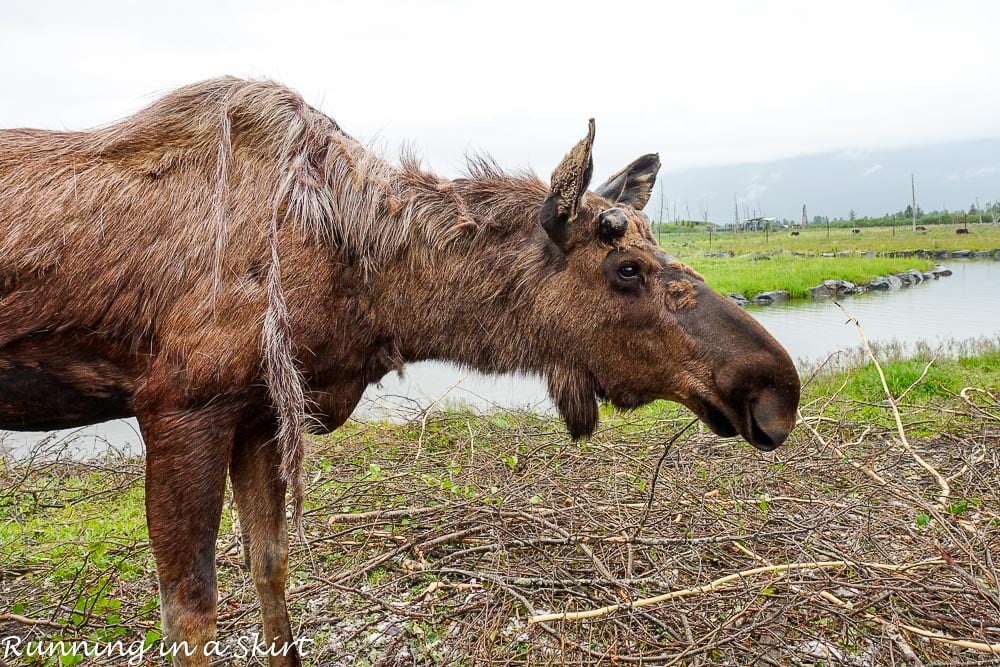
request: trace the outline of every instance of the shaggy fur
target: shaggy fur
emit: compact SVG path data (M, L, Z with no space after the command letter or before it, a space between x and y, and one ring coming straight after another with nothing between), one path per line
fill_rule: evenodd
M283 502L290 484L297 520L302 513L303 428L333 430L348 418L367 386L411 360L444 359L486 372L519 371L543 376L573 438L588 435L597 425L599 396L627 409L661 397L685 403L720 434L739 434L763 449L779 445L793 425L799 390L797 374L786 352L743 311L709 289L695 272L659 252L642 212L655 180L659 157L644 155L589 193L594 129L559 164L548 186L532 174L506 174L488 158L472 159L466 179L443 180L406 155L397 166L368 150L293 92L275 83L222 78L180 88L130 118L91 132L0 130L0 428L42 430L136 415L146 440L147 518L160 581L165 634L169 640L208 641L215 633L214 543L228 468L243 528L245 552L261 599L265 634L276 642L292 641L284 600L287 554ZM298 664L293 655L272 659L272 665Z

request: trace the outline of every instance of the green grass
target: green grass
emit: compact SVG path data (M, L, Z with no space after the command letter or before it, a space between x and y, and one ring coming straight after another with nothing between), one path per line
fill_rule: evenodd
M737 254L770 252L778 250L809 253L868 251L884 253L925 249L932 250L991 250L1000 249L1000 225L969 223L969 235L956 235L955 230L963 225L927 225L927 232L912 232L908 226L888 227L863 227L858 235L849 228L831 227L828 234L826 227L810 225L800 231L799 236L792 236L790 229L770 232L714 233L682 227L661 235L661 244L664 249L684 259L708 252L729 251ZM671 225L667 224L663 226L666 232Z
M1000 388L1000 351L995 350L976 357L955 359L914 358L881 363L888 387L895 398L904 395L907 403L925 404L938 399L952 399L964 388L970 386L993 390ZM861 367L821 376L816 382L815 393L832 391L843 385L843 394L857 400L880 404L886 397L875 364L869 363Z
M857 283L865 283L878 276L902 272L912 268L928 271L934 262L914 257L906 258L892 258L884 257L872 258L856 255L845 257L806 257L782 254L764 257L744 256L728 258L696 256L684 257L683 261L702 274L710 286L722 293L739 293L751 299L758 292L783 289L788 290L793 298L806 298L810 296L809 289L820 284L826 279L842 279Z
M902 354L898 344L875 346L875 353L886 379L886 384L894 400L909 411L912 435L926 437L946 432L956 435L976 424L976 416L968 417L968 405L959 395L967 387L977 388L969 398L976 403L991 404L988 392L995 396L1000 390L1000 338L968 341L954 341L934 349L924 344L919 344L916 353ZM827 406L823 411L835 421L846 420L889 429L895 428L893 418L888 408L887 397L876 367L860 348L808 380L803 392L803 405L822 403ZM958 408L951 419L945 420L944 416L946 408Z

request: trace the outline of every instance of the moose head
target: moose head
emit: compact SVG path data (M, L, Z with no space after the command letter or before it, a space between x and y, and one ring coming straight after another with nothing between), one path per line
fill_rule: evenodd
M538 215L558 269L548 273L547 286L537 292L536 311L553 346L550 353L557 361L546 369L550 392L573 437L587 435L595 429L599 413L595 397L605 398L620 408L634 408L659 398L675 401L688 407L719 436L740 435L759 450L770 451L782 443L794 426L800 391L799 376L787 352L765 329L731 300L713 291L699 274L661 251L641 210L649 199L661 161L655 153L640 157L590 192L594 124L591 120L588 135L568 153L552 174L550 188Z

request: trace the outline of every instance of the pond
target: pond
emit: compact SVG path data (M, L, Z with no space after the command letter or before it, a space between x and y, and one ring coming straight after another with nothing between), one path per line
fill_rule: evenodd
M1000 261L953 261L949 265L954 275L889 292L870 292L841 300L844 306L860 322L871 342L897 341L906 346L924 340L932 346L949 341L1000 335ZM432 404L465 404L480 410L492 407L517 407L549 412L553 409L542 380L522 375L484 376L443 362L424 362L408 365L403 379L389 374L379 386L369 387L354 417L411 415ZM847 321L843 312L831 301L799 301L785 304L750 308L750 312L773 334L799 363L815 363L840 350L855 348L861 343L854 326ZM131 452L141 452L141 440L135 420L118 420L104 424L51 434L41 433L0 433L0 444L16 453L46 439L52 442L72 438L72 446L83 454L103 450L108 442Z

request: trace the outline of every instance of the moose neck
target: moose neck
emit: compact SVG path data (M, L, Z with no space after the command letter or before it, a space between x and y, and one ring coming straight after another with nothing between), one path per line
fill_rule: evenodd
M459 180L451 183L475 223L462 237L442 247L432 248L417 239L380 271L373 286L375 320L373 328L381 339L392 339L403 361L435 359L452 361L487 372L543 371L537 359L544 355L545 342L541 323L534 316L538 296L547 274L553 271L544 233L537 223L539 210L546 188L536 179L493 176L489 178Z

